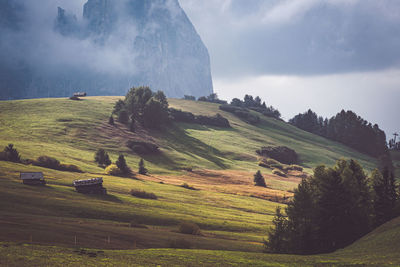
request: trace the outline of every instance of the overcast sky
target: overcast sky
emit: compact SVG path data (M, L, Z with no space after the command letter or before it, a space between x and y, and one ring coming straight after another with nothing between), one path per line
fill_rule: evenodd
M400 1L396 0L202 0L180 0L181 4L208 48L210 55L215 90L222 99L241 98L247 93L258 95L280 110L285 120L310 108L321 115L331 117L342 109L350 109L373 123L377 123L390 136L395 131L400 131L400 107L398 103L400 99Z

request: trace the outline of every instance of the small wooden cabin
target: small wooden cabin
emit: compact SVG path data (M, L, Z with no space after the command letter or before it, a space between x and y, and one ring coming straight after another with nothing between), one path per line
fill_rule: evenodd
M85 92L76 92L72 95L75 97L86 97L87 95L87 93Z
M90 194L106 194L107 192L106 188L103 187L103 180L100 176L100 178L95 178L84 180L74 180L73 184L77 192L81 193Z
M20 174L20 178L23 182L23 184L32 185L45 185L46 183L42 172L21 172Z

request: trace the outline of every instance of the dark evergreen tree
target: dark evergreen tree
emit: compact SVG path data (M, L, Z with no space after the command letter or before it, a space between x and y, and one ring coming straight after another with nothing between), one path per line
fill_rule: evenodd
M119 155L118 160L116 162L117 167L118 167L123 174L129 174L130 172L130 170L127 164L126 163L125 157L123 155Z
M114 121L113 116L110 116L109 119L109 123L110 125L114 125Z
M118 120L120 123L127 124L129 120L129 116L127 111L125 110L121 110L118 114Z
M138 172L139 174L146 175L148 172L149 171L145 168L144 161L142 158L139 163L139 167Z
M256 186L259 186L266 187L265 179L264 178L259 170L258 170L254 176L254 182Z
M123 100L119 100L115 103L112 114L118 115L121 110L125 109L125 102Z
M396 198L397 198L394 177L386 167L382 174L377 170L374 171L372 175L373 194L373 198L374 218L375 226L378 226L384 223L393 218L395 214Z
M287 253L291 251L289 247L290 247L290 243L289 228L289 223L286 217L282 213L280 207L277 206L275 216L272 222L273 227L268 233L268 240L264 240L264 246L268 252L277 253L275 252L282 253Z
M316 210L316 204L315 200L317 196L314 186L311 181L304 178L295 191L294 196L287 208L286 211L290 220L289 228L290 240L290 245L289 247L291 252L299 254L311 254L318 250L317 243L317 237Z
M130 120L130 125L129 123L130 130L131 132L135 132L135 121L134 120Z
M151 98L146 104L146 105L143 112L143 119L145 127L150 128L160 128L160 126L166 123L168 119L167 117L168 113L167 112L163 107L162 103L161 103L157 100L153 98Z
M15 162L20 162L21 160L21 158L19 152L15 149L13 144L10 144L4 148L5 159L8 161Z
M99 166L103 167L104 168L110 165L111 163L111 161L108 154L104 149L101 148L96 151L94 159L95 159L95 162L97 162Z

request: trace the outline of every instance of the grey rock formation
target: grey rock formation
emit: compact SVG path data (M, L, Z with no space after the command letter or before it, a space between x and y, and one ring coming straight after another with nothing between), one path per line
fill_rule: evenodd
M37 19L29 20L33 15L29 14L31 6L27 5L21 0L3 0L9 10L15 10L15 2L22 6L23 14L27 14L17 28L17 24L10 20L0 21L0 34L4 32L7 24L7 31L14 31L6 38L0 37L0 56L8 58L15 65L0 63L0 99L58 96L67 96L76 91L86 91L90 95L124 95L131 86L148 85L154 90L162 90L170 97L181 97L186 94L197 96L209 95L213 91L209 57L208 52L197 32L176 0L88 0L83 9L83 17L79 18L60 7L52 25L48 25L42 30L38 27L32 27L32 23L37 23ZM7 47L9 42L19 42L20 38L26 40L16 47ZM6 11L14 21L16 16Z

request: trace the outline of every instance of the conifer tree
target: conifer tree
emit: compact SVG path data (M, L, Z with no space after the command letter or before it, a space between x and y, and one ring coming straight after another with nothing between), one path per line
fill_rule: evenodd
M118 160L116 162L117 167L118 167L123 174L127 174L130 173L130 170L126 163L125 157L123 155L119 155Z
M148 172L149 171L145 168L144 161L142 158L139 163L139 167L138 172L139 174L146 175Z
M256 186L259 186L266 187L265 179L264 178L259 170L258 170L254 176L254 182Z

